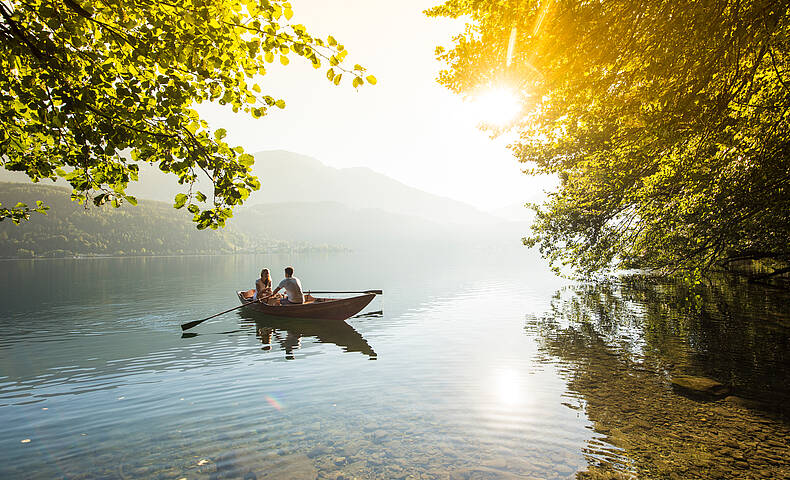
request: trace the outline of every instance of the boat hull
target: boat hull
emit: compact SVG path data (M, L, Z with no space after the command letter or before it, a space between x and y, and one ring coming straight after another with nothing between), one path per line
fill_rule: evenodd
M242 304L250 304L248 309L260 312L274 317L325 320L344 320L357 314L373 300L376 294L366 294L355 297L340 299L316 298L303 304L291 305L272 305L264 303L254 302L244 296L245 292L239 291L237 294Z

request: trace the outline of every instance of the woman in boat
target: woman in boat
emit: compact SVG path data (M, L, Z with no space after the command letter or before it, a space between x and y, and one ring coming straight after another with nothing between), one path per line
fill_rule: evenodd
M260 278L256 279L255 286L255 292L253 296L253 301L271 296L272 294L272 281L268 268L263 268L260 274Z

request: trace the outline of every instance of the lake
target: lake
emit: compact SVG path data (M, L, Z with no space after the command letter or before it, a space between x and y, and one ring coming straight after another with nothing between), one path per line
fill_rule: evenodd
M407 252L193 257L151 257L7 261L0 263L0 423L0 478L139 479L341 479L790 478L790 296L787 292L723 277L697 286L644 277L627 277L603 283L575 283L553 276L535 254L523 248ZM360 315L332 326L317 322L281 322L241 309L208 321L182 335L179 325L235 306L237 289L250 288L262 267L269 267L278 283L285 265L293 265L306 290L385 290ZM673 388L671 380L680 375L710 378L723 383L729 391L719 397L703 397Z

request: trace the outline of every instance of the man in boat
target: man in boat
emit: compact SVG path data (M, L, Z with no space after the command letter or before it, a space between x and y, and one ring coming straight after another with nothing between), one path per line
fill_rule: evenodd
M293 267L289 266L284 269L285 278L281 281L276 289L272 292L272 296L276 295L281 289L285 290L286 294L280 301L281 305L298 304L304 303L304 296L301 283L299 279L293 276L294 271Z

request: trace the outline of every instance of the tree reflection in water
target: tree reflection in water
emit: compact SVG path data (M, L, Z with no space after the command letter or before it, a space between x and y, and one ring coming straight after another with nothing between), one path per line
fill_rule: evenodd
M568 380L568 407L584 410L597 433L605 437L589 441L586 452L590 468L578 478L790 478L790 422L790 315L786 306L790 303L789 292L722 278L692 287L646 276L632 276L614 282L569 287L556 293L549 313L527 320L526 331L538 339L540 362L556 364ZM682 396L671 388L669 379L679 375L705 376L730 386L731 397L703 400Z

